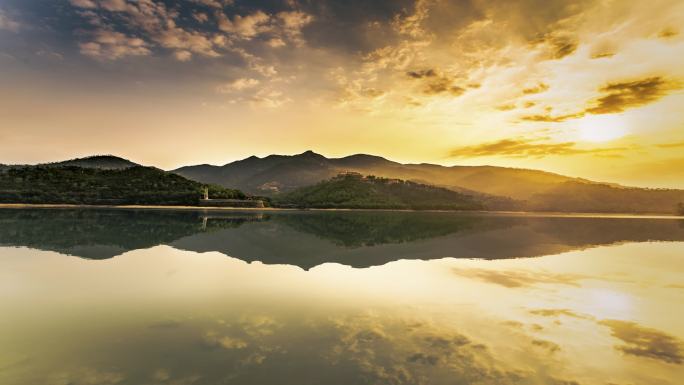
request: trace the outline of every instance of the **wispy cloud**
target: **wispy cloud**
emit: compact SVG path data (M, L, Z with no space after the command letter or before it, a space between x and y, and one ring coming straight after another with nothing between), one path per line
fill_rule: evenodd
M543 142L549 138L536 139L520 138L514 138L512 139L507 139L475 145L456 148L450 152L450 157L483 157L488 156L529 157L542 157L556 155L604 154L616 154L628 148L622 147L598 148L585 149L578 148L576 142L565 142L555 143Z

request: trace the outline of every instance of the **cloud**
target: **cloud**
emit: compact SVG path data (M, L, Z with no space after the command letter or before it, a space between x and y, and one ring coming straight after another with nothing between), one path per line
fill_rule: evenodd
M191 0L192 2L213 8L222 9L224 6L233 4L234 0Z
M562 122L568 120L582 118L585 114L582 112L576 113L560 115L556 115L556 116L545 114L526 115L519 118L523 121L542 122Z
M151 54L146 42L139 38L127 36L122 33L108 30L100 30L95 33L92 41L79 44L80 51L83 55L98 59L105 59L114 60L130 56L145 56Z
M636 323L632 322L617 320L601 320L599 324L609 327L613 336L623 341L626 344L617 346L615 348L625 354L640 357L652 359L671 364L684 364L684 354L682 350L682 341L675 337L658 330L644 327Z
M476 145L461 147L454 149L450 152L450 157L474 157L497 156L505 156L522 158L527 157L564 156L570 155L593 154L606 154L619 155L619 152L628 149L624 147L601 148L585 149L577 148L575 142L571 142L549 143L540 141L548 138L537 139L517 138L505 139L493 142L488 142Z
M409 78L422 81L424 85L422 89L422 93L429 95L449 94L453 96L461 96L466 90L467 88L455 85L455 80L444 74L434 69L424 69L422 70L407 71L406 74Z
M200 23L204 23L208 21L209 21L209 17L207 14L207 13L195 11L195 12L192 13L192 17L197 21Z
M191 60L192 56L192 53L186 50L180 50L175 52L174 51L174 56L178 61L185 62Z
M633 81L610 83L600 88L600 92L604 95L598 99L593 107L586 109L586 113L599 114L605 114L621 112L627 109L637 107L651 103L665 96L669 90L676 88L676 84L658 76Z
M241 91L247 89L255 87L261 83L258 79L248 78L240 78L228 83L224 84L217 87L217 92L222 93L229 93L237 91Z
M579 286L578 281L587 277L578 275L568 274L558 274L542 271L528 271L518 270L504 271L472 268L470 269L452 269L453 273L466 278L475 279L509 288L531 287L540 284L556 284L574 286Z
M100 0L100 5L103 9L114 12L121 12L126 10L128 6L126 0Z
M21 25L20 23L14 20L1 9L0 10L0 30L6 30L12 32L19 32Z
M286 96L283 91L265 88L260 90L250 98L250 103L255 107L277 108L282 106L285 104L292 102L292 99Z
M289 11L285 12L280 12L275 16L282 26L281 29L283 34L298 45L302 45L304 42L302 38L302 29L314 20L313 16L300 11Z
M97 4L92 0L70 0L70 4L76 7L83 8L88 8L92 9L97 8Z
M269 22L272 18L267 14L260 10L244 16L240 15L235 15L232 20L229 18L222 12L217 12L218 28L222 31L234 34L240 38L248 40L263 32L270 30Z
M603 114L619 113L631 108L639 107L654 102L666 95L671 90L679 87L675 82L669 81L661 77L651 77L640 80L610 83L600 88L599 91L602 95L589 106L582 111L560 115L541 114L527 115L520 117L521 121L556 123L574 119L578 119L590 114L598 115ZM528 89L528 91L536 91L536 89Z

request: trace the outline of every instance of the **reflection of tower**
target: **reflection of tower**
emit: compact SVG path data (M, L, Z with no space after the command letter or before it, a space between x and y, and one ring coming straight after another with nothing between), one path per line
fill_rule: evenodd
M209 198L209 189L208 187L204 187L203 194L204 195L203 198L204 200L208 200Z
M205 216L201 218L203 219L202 223L202 230L205 231L206 231L207 226L208 218L209 217Z

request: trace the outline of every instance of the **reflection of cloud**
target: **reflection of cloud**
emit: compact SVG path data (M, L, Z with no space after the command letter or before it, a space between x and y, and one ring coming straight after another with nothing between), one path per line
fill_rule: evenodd
M472 268L470 269L453 269L452 271L456 274L467 278L476 279L510 288L529 287L539 284L557 284L575 286L579 286L577 281L588 277L572 274L561 274L542 271L530 271L518 270L504 271Z
M549 351L550 353L554 353L561 350L560 346L557 344L553 342L545 340L537 339L533 339L531 342L532 345L542 348Z
M684 284L669 284L664 287L668 288L679 289L684 289Z
M662 148L675 148L684 147L684 141L680 142L668 143L664 143L658 144L655 146Z
M78 369L72 372L61 373L56 375L49 383L55 385L114 385L122 383L126 378L124 374L116 371L106 370L102 370L94 368L86 368L88 367Z
M584 113L571 113L573 114L555 115L544 114L528 115L522 116L520 119L524 121L541 122L562 122L567 120L580 118L584 116Z
M501 361L494 354L494 350L450 328L444 328L430 322L420 322L391 317L387 318L371 315L339 318L335 320L335 331L338 341L326 356L335 365L353 364L356 371L362 373L363 383L402 384L419 384L444 383L440 379L448 378L450 383L475 383L485 385L523 383L564 384L569 385L575 382L555 378L543 373L512 365L509 359ZM560 348L552 342L539 340L529 341L540 349L538 353L530 352L530 359L534 360L532 355L558 351Z
M615 153L627 149L623 147L616 147L585 149L577 148L575 142L568 142L554 143L540 142L540 139L517 138L505 139L493 142L488 142L476 145L460 147L454 149L449 153L453 157L474 157L491 156L528 157L542 157L556 155L602 154L607 155L618 155Z
M171 329L180 327L183 324L179 321L175 320L163 320L158 322L153 323L148 327L155 329Z
M206 332L202 338L202 342L206 347L211 348L216 348L220 347L224 349L230 350L234 350L243 349L247 347L248 343L242 339L226 335L222 335L215 331L211 330Z
M625 345L616 346L616 349L628 355L648 358L674 364L680 364L684 363L684 353L682 350L682 341L659 330L643 327L636 323L632 322L617 320L603 320L598 323L610 328L613 336L623 341Z
M535 94L543 92L549 89L549 85L541 82L537 84L537 85L523 89L523 94Z
M582 319L593 319L593 317L589 315L580 314L576 313L571 310L567 309L535 309L530 311L530 313L536 315L546 317L553 317L564 316L577 318Z

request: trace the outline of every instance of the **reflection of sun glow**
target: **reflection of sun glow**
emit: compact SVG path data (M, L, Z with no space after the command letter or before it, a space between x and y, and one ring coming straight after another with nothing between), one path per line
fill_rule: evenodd
M577 123L577 129L580 139L591 142L604 142L620 138L627 134L627 126L623 115L590 115L578 120Z
M601 319L631 319L633 307L632 298L628 294L610 290L602 289L596 289L588 291L587 296L588 301L587 305L590 306L589 313L595 317Z

